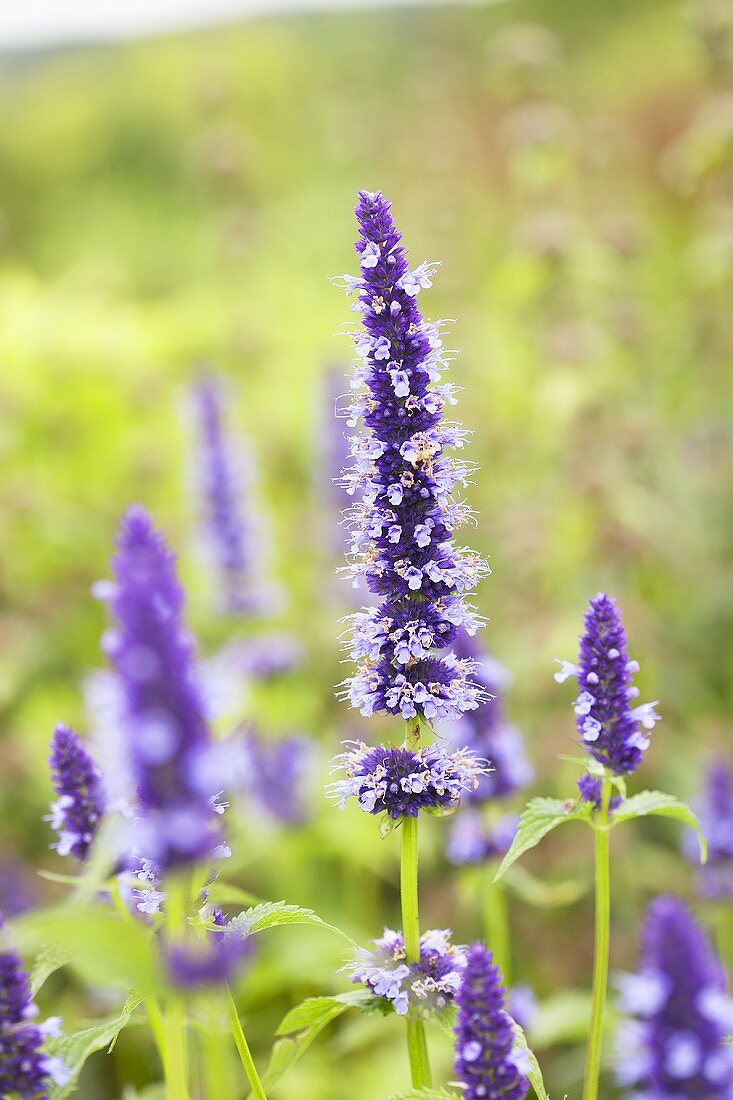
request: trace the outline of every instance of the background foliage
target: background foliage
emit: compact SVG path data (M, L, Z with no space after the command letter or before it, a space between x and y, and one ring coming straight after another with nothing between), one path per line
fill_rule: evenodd
M239 881L256 894L310 905L363 941L396 920L396 847L353 809L341 816L322 797L326 761L342 737L366 728L333 699L332 686L341 676L337 635L350 598L331 577L340 555L322 443L332 420L326 368L348 363L349 343L331 335L352 316L326 276L354 268L352 207L358 187L381 188L392 198L413 259L442 259L437 285L422 298L429 315L455 318L453 380L464 389L457 414L474 432L470 456L481 466L469 498L481 514L470 542L490 555L494 573L478 594L492 652L514 672L510 714L527 736L541 794L571 794L573 771L556 757L575 750L569 694L551 681L555 656L573 656L586 596L605 586L622 601L643 697L660 698L664 718L647 758L642 783L692 797L707 751L730 743L733 485L730 293L733 281L731 37L719 29L725 6L627 1L612 5L530 0L491 6L382 10L256 21L237 27L134 44L0 59L0 461L2 465L0 565L1 908L55 889L18 865L57 867L41 817L51 795L44 757L52 723L61 717L85 728L80 684L98 664L103 617L88 588L104 574L117 517L132 498L149 505L180 550L194 624L204 653L242 627L212 614L210 580L197 555L182 396L193 362L212 359L241 384L240 423L257 448L279 579L289 598L274 624L295 631L306 649L301 669L253 692L242 715L269 733L305 731L321 745L308 826L281 833L254 815L238 823ZM577 1090L584 1009L572 991L589 985L592 939L589 898L544 911L512 898L516 971L544 997L564 989L565 1003L539 1021L550 1093ZM321 930L296 928L266 939L241 988L241 1004L261 1060L281 1015L305 995L345 990L342 943ZM375 1096L406 1087L401 1029L390 1020L343 1017L292 1072L280 1095L337 1100L347 1073L353 1096ZM691 891L691 873L679 861L676 825L649 821L618 833L615 965L633 964L637 917L650 894L669 887ZM424 923L453 927L460 941L480 933L480 882L448 868L442 857L445 824L434 820L425 830ZM154 1080L151 1052L134 1028L119 1041L114 1059L94 1058L82 1077L82 1097L120 1097L120 1082ZM588 837L565 829L542 850L556 879L590 880ZM86 1001L71 978L60 976L47 989L69 1020L102 1015L110 1006ZM564 1020L563 1042L553 1046L552 1020Z

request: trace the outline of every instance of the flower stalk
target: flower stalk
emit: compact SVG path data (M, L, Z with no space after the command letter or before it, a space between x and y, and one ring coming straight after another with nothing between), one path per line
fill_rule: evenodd
M417 962L420 957L420 938L418 892L418 817L405 817L402 824L401 867L400 879L403 932L407 964ZM407 1043L413 1089L430 1087L432 1082L424 1023L415 1015L407 1014Z
M611 781L605 776L602 780L601 807L593 824L595 835L595 936L591 1018L585 1069L583 1100L597 1100L601 1059L604 1014L607 991L610 941L610 855L609 806L611 795Z
M248 1044L243 1030L235 1002L230 987L226 986L223 992L224 1006L229 1024L246 1077L250 1086L253 1100L267 1100L266 1094L258 1073Z

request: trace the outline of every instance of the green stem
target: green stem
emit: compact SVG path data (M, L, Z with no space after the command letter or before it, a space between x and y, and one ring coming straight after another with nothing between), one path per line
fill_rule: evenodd
M227 985L223 992L225 1009L232 1033L253 1097L257 1100L267 1100L266 1094L262 1085L245 1036L233 996Z
M591 1019L584 1081L583 1100L597 1100L600 1073L604 1010L607 992L610 938L610 869L609 846L609 806L611 787L609 780L602 779L602 806L594 823L595 833L595 946Z
M403 933L407 963L419 961L420 952L420 938L418 896L418 838L416 817L405 817L402 822L401 868L400 879ZM407 1021L407 1043L413 1089L430 1088L432 1083L425 1031L423 1021L408 1014Z
M502 881L495 883L492 880L495 867L489 867L489 874L485 874L484 924L487 944L493 955L495 965L499 967L504 985L508 988L511 984L511 955L506 892Z
M166 1084L167 1100L189 1100L188 1075L188 1050L187 1017L185 1001L180 994L174 994L169 1000L163 1020L163 1029L165 1050L164 1065L166 1073ZM165 908L167 936L171 941L184 934L190 895L190 883L182 878L172 877L166 884L166 897Z

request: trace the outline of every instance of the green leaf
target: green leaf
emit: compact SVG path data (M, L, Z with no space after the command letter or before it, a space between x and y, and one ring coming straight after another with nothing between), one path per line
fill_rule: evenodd
M557 882L546 882L534 875L523 867L515 864L505 878L506 885L524 902L537 908L552 908L568 906L577 902L588 890L590 883L579 880L568 880Z
M248 936L267 929L282 925L303 924L319 926L328 929L348 941L351 946L357 946L351 938L339 928L322 920L314 911L282 902L263 902L241 913L232 919L230 925L243 935Z
M615 826L626 820L646 816L661 816L675 819L692 828L696 833L699 845L701 862L705 863L707 859L707 841L702 831L697 817L688 805L674 797L659 791L643 791L624 802L612 816L611 825Z
M40 950L36 955L29 973L29 977L31 992L34 999L50 975L70 962L72 953L68 947L56 944L50 944Z
M65 1085L51 1087L48 1100L63 1100L74 1092L83 1067L90 1055L105 1048L111 1049L120 1033L129 1022L134 1010L140 1002L140 997L131 994L120 1014L69 1036L64 1036L48 1042L46 1049L50 1055L61 1058L70 1074L70 1079Z
M536 846L543 837L559 826L569 821L589 819L591 808L588 804L578 801L570 802L549 798L534 798L528 804L521 817L515 837L494 878L494 882L498 881L515 862L527 851Z
M30 955L53 950L66 953L66 961L74 967L84 979L95 985L119 985L148 990L154 988L157 981L156 964L149 932L141 923L123 920L105 905L93 904L85 907L66 905L45 909L19 917L12 923L13 940L20 951Z
M523 1030L516 1022L512 1020L515 1036L515 1044L525 1052L530 1066L527 1075L538 1100L550 1100L545 1087L542 1072L536 1057L533 1052L529 1047Z
M362 990L334 996L310 998L288 1012L281 1022L276 1033L280 1037L274 1044L270 1059L262 1078L263 1087L269 1091L305 1052L325 1027L349 1008L355 1007L365 1011L374 1011L373 1001L381 1000Z

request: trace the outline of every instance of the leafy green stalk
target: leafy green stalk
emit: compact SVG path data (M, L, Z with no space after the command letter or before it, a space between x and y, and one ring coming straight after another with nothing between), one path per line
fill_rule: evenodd
M484 923L486 942L493 955L495 964L499 967L504 983L507 987L511 985L511 954L506 892L503 881L495 882L486 875L484 906Z
M169 999L163 1019L163 1031L165 1055L164 1062L168 1100L189 1100L188 1075L188 1050L187 1017L185 1001L180 994L173 994ZM179 876L171 876L166 888L166 931L169 939L174 939L185 931L191 883Z

